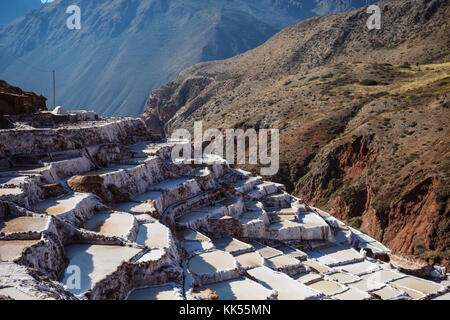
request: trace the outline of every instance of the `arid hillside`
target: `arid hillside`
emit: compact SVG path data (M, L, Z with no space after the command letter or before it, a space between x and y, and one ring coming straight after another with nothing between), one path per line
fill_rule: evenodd
M281 168L277 176L267 178L287 184L288 189L308 202L326 210L381 241L396 252L437 263L449 264L449 224L450 123L450 49L449 6L446 0L408 0L381 3L382 25L380 30L368 30L365 24L369 15L364 8L345 13L311 19L282 31L256 49L227 60L198 64L184 71L173 81L151 93L143 117L153 130L169 132L180 127L191 129L194 121L202 120L204 128L280 128Z

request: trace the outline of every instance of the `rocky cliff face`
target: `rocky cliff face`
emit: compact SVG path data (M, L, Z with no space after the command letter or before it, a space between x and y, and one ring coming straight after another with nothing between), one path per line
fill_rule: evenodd
M449 97L450 83L448 5L446 1L409 0L381 3L382 29L369 31L366 27L368 15L364 8L347 13L314 18L284 30L256 49L227 60L201 63L183 71L173 81L151 93L143 117L158 131L192 127L194 121L202 120L204 128L280 128L281 167L278 175L270 179L287 184L287 188L311 203L316 203L380 240L398 252L448 264L448 207Z
M0 115L6 115L26 113L30 113L47 110L46 103L46 98L41 95L40 96L34 93L30 92L23 92L20 88L12 86L5 81L0 80Z

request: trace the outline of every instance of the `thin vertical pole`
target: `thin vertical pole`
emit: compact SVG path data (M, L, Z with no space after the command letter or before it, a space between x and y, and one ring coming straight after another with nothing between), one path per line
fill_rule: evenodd
M55 70L53 70L53 109L57 108L56 107L55 96Z

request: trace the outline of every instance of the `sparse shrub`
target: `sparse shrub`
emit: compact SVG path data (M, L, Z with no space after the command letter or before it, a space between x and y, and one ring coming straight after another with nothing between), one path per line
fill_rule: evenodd
M405 68L410 69L411 68L411 64L410 66L409 62L404 62L401 66L400 64L400 68Z
M361 81L360 84L366 86L372 86L380 84L378 83L379 82L373 79L365 79Z
M352 218L348 221L349 225L353 228L358 229L360 228L362 224L362 220L361 217L354 217L356 218Z

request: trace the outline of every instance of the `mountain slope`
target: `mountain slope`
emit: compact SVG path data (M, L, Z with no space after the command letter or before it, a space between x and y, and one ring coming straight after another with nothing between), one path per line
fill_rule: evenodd
M450 146L449 136L450 46L449 10L448 2L443 0L409 0L382 3L383 23L381 30L368 31L365 25L368 16L364 8L347 13L314 18L285 29L254 50L227 60L201 63L184 70L173 81L151 93L143 117L156 132L164 127L169 132L176 128L193 128L193 121L203 121L203 128L280 128L280 147L281 169L272 180L285 183L295 194L347 221L385 243L396 252L448 264L449 220L449 176Z
M39 8L43 5L41 0L2 0L2 9L0 12L0 24L8 23L22 16L31 10Z
M91 107L104 115L138 115L143 111L149 89L156 88L170 80L180 71L197 62L227 58L256 47L283 28L315 15L318 9L322 14L328 10L345 10L365 4L368 0L343 1L345 5L338 7L328 7L323 4L334 1L256 0L236 0L232 1L214 0L59 0L45 6L36 17L36 10L7 25L0 27L0 76L26 89L51 96L51 73L35 69L51 70L56 69L57 77L57 102L70 108ZM64 12L69 5L78 5L81 9L82 29L78 31L66 29L66 19L70 16ZM25 64L13 57L25 60Z

